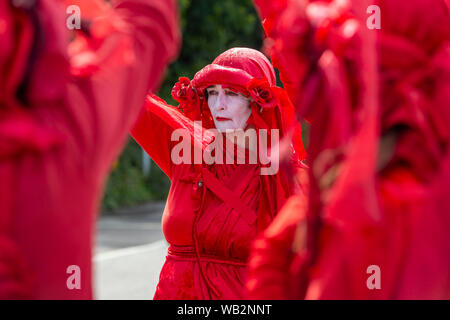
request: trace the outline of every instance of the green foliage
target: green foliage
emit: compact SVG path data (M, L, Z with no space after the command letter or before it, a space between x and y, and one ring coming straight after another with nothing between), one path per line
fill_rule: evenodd
M251 0L179 0L180 24L183 36L182 48L178 59L170 67L158 95L172 105L176 102L170 96L171 89L181 75L191 79L197 71L213 61L216 56L228 49L234 47L248 47L260 50L262 43L262 29ZM103 211L110 211L125 206L129 206L146 201L166 198L170 184L169 180L161 170L153 163L150 176L146 178L142 173L141 149L131 138L109 178L103 202Z
M161 97L171 103L176 103L171 98L170 93L173 86L181 75L192 79L196 72L211 62L222 52L233 47L248 47L256 49L260 49L262 45L262 27L251 0L179 0L180 20L183 37L182 48L179 56L169 69L164 83L159 93Z
M170 184L169 180L161 170L152 162L151 173L147 178L142 174L142 152L140 147L131 137L128 143L120 158L113 168L106 187L105 196L103 200L103 211L113 211L121 207L133 205L151 200L160 200L166 198Z

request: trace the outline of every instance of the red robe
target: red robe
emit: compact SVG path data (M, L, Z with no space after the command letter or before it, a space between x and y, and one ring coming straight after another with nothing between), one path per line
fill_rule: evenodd
M65 27L65 8L58 3L50 0L42 0L34 11L39 19L39 29L31 24L26 14L3 7L6 1L2 1L2 14L8 14L6 34L15 21L17 33L1 45L10 50L9 60L0 61L2 86L8 90L0 92L0 182L0 298L67 299L92 299L92 253L95 222L104 184L112 163L125 143L127 132L137 117L145 95L158 84L161 72L178 51L179 39L175 2L169 1L124 0L116 2L116 7L102 20L93 24L90 37L81 37L74 43L69 57L67 53L69 32ZM34 51L32 71L29 75L26 108L15 98L18 79L25 74L32 35L38 38L38 51ZM72 264L80 268L80 288L68 288L76 282L68 278L73 275Z
M246 269L251 243L258 233L268 225L289 196L293 194L295 186L285 165L281 163L278 172L267 175L261 173L263 162L250 162L250 149L237 147L233 157L228 157L225 133L212 133L206 129L215 128L204 93L207 87L213 84L223 84L252 98L250 105L252 112L247 125L257 131L257 137L261 129L278 129L281 137L291 134L292 142L280 147L280 153L290 154L292 163L298 164L304 154L300 136L300 126L293 116L293 107L282 88L275 87L275 73L268 59L261 52L246 48L232 48L223 53L197 73L192 81L183 77L174 87L172 95L180 104L179 108L170 106L156 96L149 96L136 124L131 134L167 175L172 182L162 220L163 233L170 246L155 294L155 299L242 299L247 273ZM208 154L213 151L223 150L223 165L215 161L208 165L202 153ZM180 155L178 148L183 141L189 145ZM275 146L274 141L268 136L268 145ZM237 162L244 156L245 164ZM257 148L258 153L262 145L258 141ZM180 142L180 131L185 135Z
M175 129L183 129L187 134L187 139L192 142L191 157L194 157L194 147L203 152L212 141L210 135L196 138L192 120L183 115L178 109L167 105L156 98L148 97L145 106L132 132L133 136L171 180L171 186L162 220L163 233L170 245L155 294L155 299L241 299L246 278L247 260L251 244L258 231L271 221L271 217L262 215L269 209L267 202L274 203L274 213L282 204L276 195L280 195L285 200L278 184L278 175L261 176L259 164L236 164L236 158L233 164L175 164L171 157L171 153L174 147L179 144L178 138L173 142L171 137ZM238 148L237 154L248 151ZM271 200L266 202L260 200L265 197Z

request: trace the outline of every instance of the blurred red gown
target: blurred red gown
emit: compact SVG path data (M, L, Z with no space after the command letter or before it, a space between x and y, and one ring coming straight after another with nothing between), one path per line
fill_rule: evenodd
M450 88L448 80L450 56L448 14L442 1L440 9L423 16L424 26L437 24L443 31L433 33L433 37L424 36L427 41L420 41L421 50L434 41L443 45L432 54L424 51L426 59L415 61L410 51L415 45L414 30L409 30L412 34L391 39L391 43L403 56L399 59L395 50L385 43L387 52L380 59L388 71L396 70L400 60L414 70L422 68L431 75L427 83L434 83L435 97L414 101L416 91L408 87L406 103L398 98L399 94L391 83L382 87L382 131L399 123L410 128L398 139L390 163L367 179L367 172L361 171L361 164L372 161L376 157L354 158L345 174L322 208L320 230L315 241L316 261L307 269L303 267L310 256L305 244L307 237L308 206L305 201L312 195L298 195L291 198L262 236L256 239L249 264L248 298L260 299L450 299L450 276L449 197L444 195L449 189L449 133L448 129L449 113L448 103ZM290 45L276 49L282 79L286 81L293 102L302 105L300 94L307 91L300 87L303 79L299 76L314 59L302 56L306 49L295 47L295 41L304 40L298 34L308 31L301 1L256 1L264 16L283 7L283 3L298 4L283 11L284 22L276 13L270 18L277 19L284 31L273 36L272 42L279 45L284 42ZM329 112L318 117L319 129L311 137L310 147L317 147L322 132L331 139L339 135L327 126L319 127L335 114L335 124L343 125L348 116L341 107L338 94L331 97L333 104ZM410 7L413 13L430 2L418 0L407 5L400 1L385 2L386 17L392 17L394 26L399 23L392 7ZM380 267L381 289L369 289L368 282L373 271L367 270L372 264ZM364 154L365 147L370 145L371 138L360 133L351 148ZM276 23L269 18L265 22L266 31ZM405 14L402 18L414 25L414 18ZM433 62L440 73L431 73ZM299 29L287 27L294 21ZM326 96L326 90L319 91L318 96ZM290 31L298 37L287 38ZM330 64L327 69L332 73L334 65ZM399 26L409 26L404 20ZM312 131L317 123L312 121ZM339 78L338 84L346 83ZM425 91L419 84L413 84ZM416 117L408 116L416 112ZM383 23L389 25L386 18Z
M384 220L382 226L344 233L341 222L331 219L324 221L318 241L319 256L315 265L306 274L301 270L306 257L298 237L305 235L307 215L307 198L301 194L291 197L272 223L254 243L249 263L249 278L247 284L248 293L246 297L252 299L443 299L450 299L450 243L448 236L450 202L446 193L450 179L450 163L448 159L441 176L426 190L407 171L397 170L379 180L378 199L383 206ZM371 265L376 265L380 267L381 290L368 290L367 282L373 271L366 270Z
M125 142L128 131L138 114L147 91L156 87L162 71L178 50L179 38L175 3L171 1L154 1L132 0L116 1L116 6L101 22L92 24L91 37L79 37L69 59L67 54L69 31L66 27L65 8L57 1L42 0L34 11L39 19L39 28L34 27L23 11L8 8L10 2L1 0L0 14L6 23L6 30L2 35L0 112L0 298L23 299L92 299L91 268L93 239L96 215L105 180L112 164ZM38 40L38 49L33 51L34 67L29 79L28 101L25 108L14 98L18 82L24 76L34 34ZM67 267L77 265L80 271L80 288L70 289L68 283L73 272Z

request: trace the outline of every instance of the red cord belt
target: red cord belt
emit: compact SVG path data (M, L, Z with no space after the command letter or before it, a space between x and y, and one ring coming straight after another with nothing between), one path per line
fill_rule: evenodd
M194 246L184 246L170 245L168 249L168 257L176 259L185 260L192 260L192 261L196 260L196 252ZM228 258L224 258L212 255L200 253L200 258L202 262L208 262L238 266L242 267L246 267L247 263L240 260Z

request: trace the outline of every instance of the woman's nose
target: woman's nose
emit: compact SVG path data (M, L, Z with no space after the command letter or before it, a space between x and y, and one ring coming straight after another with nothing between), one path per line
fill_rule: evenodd
M226 105L225 96L224 94L220 92L218 95L217 102L217 108L218 110L222 110L226 109Z

